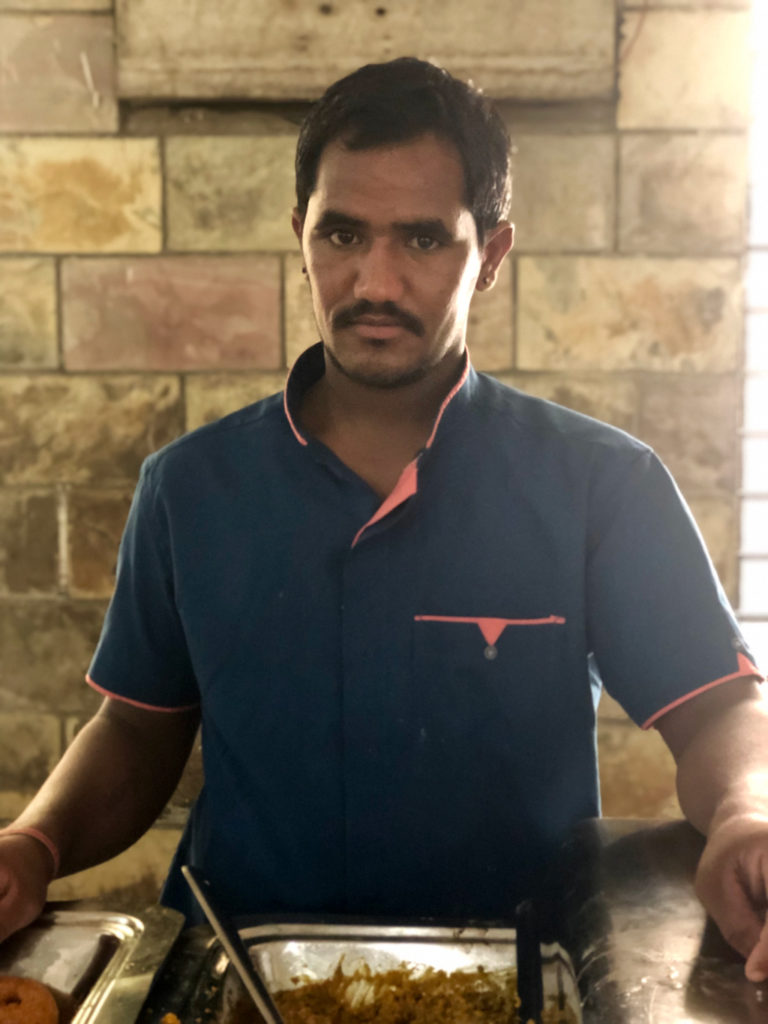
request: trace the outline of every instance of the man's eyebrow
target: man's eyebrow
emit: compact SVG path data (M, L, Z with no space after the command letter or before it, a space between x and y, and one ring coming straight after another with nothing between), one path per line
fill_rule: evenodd
M314 226L315 231L324 231L330 228L336 228L341 227L359 230L365 226L365 222L361 219L352 216L336 210L328 209L323 213Z
M436 240L446 242L453 239L453 234L441 219L437 218L429 219L402 222L396 222L394 226L396 230L406 235L413 236L417 236L424 235L432 237Z

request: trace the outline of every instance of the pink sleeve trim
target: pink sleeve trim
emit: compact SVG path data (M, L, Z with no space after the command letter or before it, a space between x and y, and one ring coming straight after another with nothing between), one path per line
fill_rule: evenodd
M763 683L765 678L748 658L739 652L737 658L739 669L738 671L710 682L679 698L655 713L647 721L642 724L641 728L645 730L654 725L656 721L668 712L700 694L721 684L737 678L747 678L752 677Z
M11 826L0 830L0 837L10 835L26 835L35 839L45 846L52 858L54 870L53 879L58 876L60 865L60 856L59 851L55 843L46 835L38 829L31 827L19 827Z
M101 694L110 698L115 699L139 708L162 713L173 713L191 710L199 706L198 702L186 705L171 707L166 707L154 705L138 701L110 691L100 686L87 674L85 678L88 685Z

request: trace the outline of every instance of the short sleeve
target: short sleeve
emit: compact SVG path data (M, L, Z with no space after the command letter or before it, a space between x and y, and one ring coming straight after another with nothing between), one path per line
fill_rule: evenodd
M178 710L199 704L199 694L191 664L183 626L176 606L168 518L153 483L151 458L143 464L119 550L115 590L105 618L100 638L88 674L88 682L101 692L147 707L169 710Z
M587 576L587 618L590 643L606 690L618 700L637 724L647 726L664 710L702 689L732 677L758 674L693 518L670 474L651 450L644 450L620 473L605 475L595 490Z

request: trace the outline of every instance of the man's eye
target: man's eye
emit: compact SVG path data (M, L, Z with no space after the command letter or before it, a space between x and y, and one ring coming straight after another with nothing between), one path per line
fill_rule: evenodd
M337 229L329 233L328 237L332 244L339 247L345 247L353 244L357 239L356 234L350 230L342 229Z
M440 244L437 240L430 236L424 235L416 235L411 238L408 244L412 247L424 252L436 249Z

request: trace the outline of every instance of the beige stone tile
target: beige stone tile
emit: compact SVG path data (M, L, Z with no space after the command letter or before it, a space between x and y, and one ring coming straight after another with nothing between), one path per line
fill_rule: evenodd
M62 275L63 342L65 366L73 370L116 369L153 370L236 369L267 369L281 366L279 256L212 257L181 257L64 260Z
M300 253L292 253L284 256L284 311L286 362L291 367L300 354L307 348L318 341L320 337L313 313L310 287L306 277L302 272L303 258Z
M58 585L58 500L54 490L0 490L0 594L54 594Z
M118 111L115 94L114 24L110 14L69 14L58 15L0 14L0 37L3 41L3 87L0 91L0 131L30 134L45 132L63 133L116 132L118 128Z
M628 252L650 252L676 254L695 253L714 255L720 252L742 252L745 246L748 154L747 135L679 134L627 134L621 140L621 149L619 242L621 250Z
M0 480L9 485L67 483L134 486L143 457L183 432L179 379L167 375L139 376L134 375L92 376L39 374L0 377L0 436L7 438L0 450Z
M41 785L61 755L61 731L59 718L55 715L23 712L0 712L0 777L4 790L34 790Z
M104 11L112 9L112 0L0 0L0 10L39 12L62 11Z
M737 485L738 447L737 420L740 401L738 377L700 378L683 375L665 377L657 375L641 382L640 416L638 432L642 439L656 449L688 498L697 492L721 491L732 496Z
M0 259L0 367L9 369L42 368L55 368L58 364L57 321L55 267L51 259Z
M72 253L103 252L157 252L160 248L160 172L157 142L149 139L63 138L0 138L0 249L11 252Z
M533 396L545 399L605 422L631 433L636 431L638 398L636 383L632 380L611 375L597 375L513 373L496 375L505 383Z
M620 63L618 119L619 128L717 128L747 127L749 114L750 16L747 10L650 10L626 12L623 23L624 56Z
M650 3L645 0L619 0L619 5L629 9L637 9L641 10L645 7L651 8L672 8L719 9L728 8L748 10L751 6L751 0L654 0Z
M187 429L191 430L220 418L243 407L282 390L285 384L286 374L283 370L275 373L225 374L201 374L188 377L186 383L186 403Z
M515 135L512 217L516 226L516 250L523 253L546 251L598 251L612 248L613 242L615 175L615 144L612 135L594 134Z
M617 371L633 369L714 372L738 369L740 360L741 332L741 274L738 260L707 260L577 257L523 257L518 264L518 367L533 370L598 370Z
M156 902L172 858L181 836L181 831L177 829L153 828L122 854L96 867L56 880L49 889L49 900L98 899L109 908L148 906Z
M656 730L641 731L631 722L624 723L601 721L598 731L598 747L603 815L611 817L651 818L679 818L683 816L676 797L675 783L676 771L674 759Z
M28 804L35 794L37 787L27 790L20 790L0 789L0 827L4 827L9 824L17 818Z
M106 606L105 602L78 602L58 600L15 601L4 599L0 602L0 648L3 654L3 670L0 676L0 711L33 711L90 714L100 705L102 698L83 681L98 639Z
M132 490L72 489L67 496L69 593L76 597L110 597L114 586L117 552L131 502Z
M295 204L293 161L295 149L295 138L281 135L270 137L171 137L166 142L167 189L169 246L172 250L193 251L294 250L297 242L290 225L291 212Z
M734 496L706 496L693 494L688 500L691 511L699 527L719 577L730 600L735 605L738 594L738 523L737 500Z
M508 259L500 268L496 282L489 291L475 292L470 309L467 333L467 340L474 367L481 371L501 371L512 366L514 321L513 308L513 264Z

